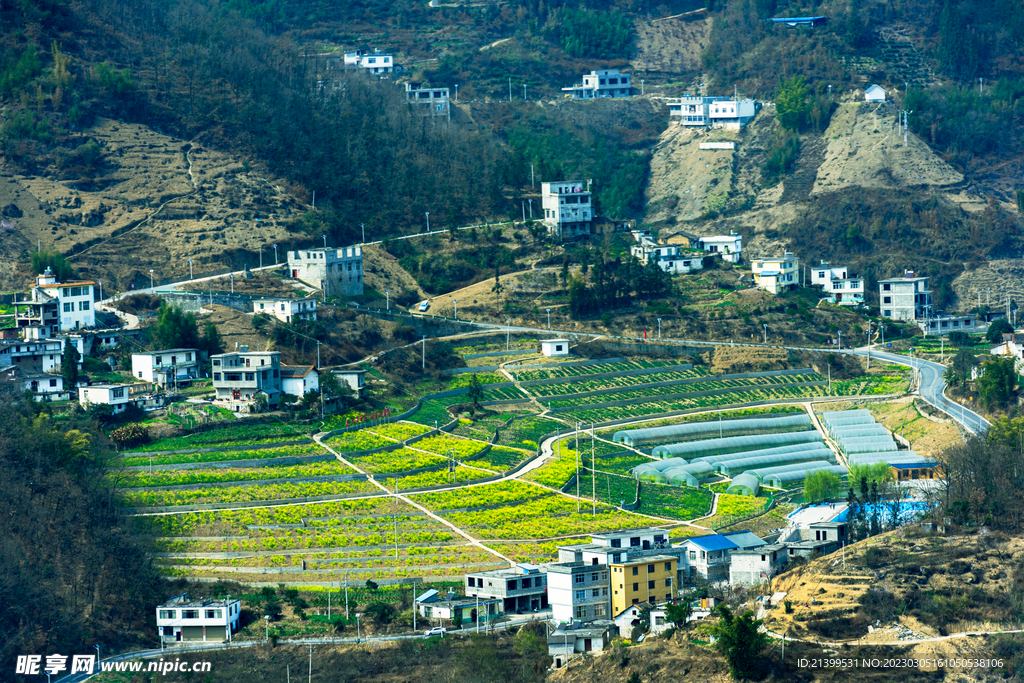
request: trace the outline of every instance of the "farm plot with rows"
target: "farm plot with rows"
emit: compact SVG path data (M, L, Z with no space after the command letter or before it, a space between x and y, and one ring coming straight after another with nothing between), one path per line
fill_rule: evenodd
M484 390L481 402L509 400L526 400L526 396L518 389L514 387L506 387L508 388L490 389Z
M306 464L263 467L222 468L206 469L188 469L184 470L168 469L150 471L142 470L128 472L120 471L112 475L117 485L123 488L141 488L157 486L176 486L196 484L262 480L269 479L298 478L355 474L354 470L337 461L328 461Z
M373 474L380 473L401 472L426 467L445 465L446 459L438 455L404 447L396 450L376 453L355 458L350 461L359 468Z
M681 393L695 393L726 389L742 389L750 387L772 388L807 382L818 382L825 379L815 373L804 375L781 375L769 377L740 379L711 379L694 384L654 387L631 391L625 391L550 401L552 407L567 407L633 399ZM822 387L818 393L825 393L826 389Z
M535 541L528 543L505 542L499 541L490 541L487 545L518 563L530 563L539 564L556 560L558 555L558 546L567 543L563 541Z
M670 486L640 481L639 489L641 506L635 512L667 519L690 520L707 514L712 507L713 495L709 492L691 488ZM615 506L632 503L636 500L637 490L637 481L630 476L620 476L598 471L595 478L588 469L580 478L580 495L587 499L587 504L596 497L597 502ZM569 493L576 494L575 486Z
M571 442L563 438L554 443L553 453L541 466L525 474L523 478L551 488L561 488L577 471L578 461L577 452L571 448Z
M627 475L631 469L641 464L645 464L655 462L655 459L639 454L624 455L609 457L599 457L595 458L593 466L599 472L605 472L622 475Z
M435 453L439 455L451 456L459 460L466 460L480 451L488 445L483 442L457 437L446 434L441 434L423 439L413 444L414 448Z
M598 507L597 515L587 510L578 514L576 501L556 493L551 493L545 496L526 501L520 501L476 511L452 511L439 513L446 519L479 539L539 539L571 536L644 526L647 520L639 516L610 509L602 505Z
M455 491L444 491L416 494L410 498L435 512L490 506L496 506L521 503L547 496L549 492L539 487L519 481L506 481Z
M168 490L132 489L121 492L121 501L124 506L132 507L178 506L213 503L223 503L248 501L277 500L325 496L346 496L372 493L378 490L366 481L288 483L242 486L219 486L196 489L172 489Z
M137 523L158 536L156 551L161 554L156 561L161 573L170 576L199 576L245 580L287 582L405 578L410 576L455 577L471 570L496 567L503 563L484 550L464 543L461 537L413 507L390 497L263 509L207 512L135 519ZM394 554L397 539L398 557Z
M430 427L439 426L444 426L453 419L446 407L467 399L463 396L459 396L451 398L423 401L419 409L406 420Z
M526 417L514 420L510 426L499 431L497 443L503 446L533 450L536 451L539 447L539 443L544 435L568 428L564 423L541 417Z
M596 374L662 367L681 364L676 360L643 360L583 365L569 365L561 367L548 369L525 369L529 366L517 366L505 367L508 371L514 374L520 382L560 378L574 378L592 374ZM701 369L696 369L697 374L701 373Z
M695 369L689 370L666 372L595 379L588 379L584 376L567 382L527 387L528 392L539 397L555 396L616 388L625 389L636 385L698 378L703 376L707 373ZM703 382L693 383L703 386ZM690 385L684 384L678 386L685 387ZM677 391L686 391L681 388Z
M347 452L354 452L374 449L396 444L395 440L386 438L367 429L361 429L354 431L346 432L332 436L325 441L330 447L338 451Z
M582 422L600 422L676 411L718 407L759 401L782 400L794 401L827 394L826 387L818 386L795 387L791 386L777 386L732 392L717 395L644 402L617 407L588 409L584 406L577 410L567 411L560 414L568 419L576 419Z
M473 458L468 464L475 467L479 467L499 473L504 472L514 467L525 460L535 455L533 452L496 446L493 446L489 452L481 456Z
M394 441L402 441L422 434L431 430L423 425L409 422L399 422L383 424L367 428L367 431L372 433Z
M162 465L225 462L240 460L262 460L286 457L302 457L327 453L321 447L312 442L307 445L276 446L272 444L262 447L187 453L126 456L119 458L115 465L121 467L133 467L153 465ZM231 448L234 444L229 442L207 446L203 448Z
M242 425L232 423L227 426L203 432L199 432L180 437L160 439L141 446L131 448L133 452L172 451L198 449L225 446L240 448L291 441L311 441L310 435L317 427L284 423L274 424Z
M459 465L451 473L446 469L404 476L397 479L397 483L400 489L406 490L416 488L450 485L454 486L475 481L486 477L493 476L493 473L467 466ZM393 489L396 480L388 479L385 485Z

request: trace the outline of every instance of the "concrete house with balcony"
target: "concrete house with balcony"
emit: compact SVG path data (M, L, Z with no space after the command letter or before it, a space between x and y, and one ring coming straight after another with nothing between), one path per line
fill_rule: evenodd
M278 297L261 299L253 301L253 313L270 315L286 323L302 320L313 321L317 319L317 299L311 296L299 299L283 298Z
M637 244L630 247L630 253L640 261L645 266L652 262L662 270L669 273L683 274L703 270L703 255L676 245L657 245Z
M737 549L732 551L729 567L729 580L731 584L736 585L750 586L767 582L781 571L789 558L785 544L773 543L758 548L748 549Z
M42 327L25 328L28 338L21 340L16 340L0 342L0 358L9 357L5 364L15 365L27 374L48 373L59 373L63 354L63 341L59 339L31 338L33 332L42 332Z
M213 375L213 386L216 391L216 401L234 412L254 412L259 395L265 396L268 404L272 409L278 406L282 389L279 352L253 352L247 351L219 354L211 357L211 367Z
M199 377L200 353L198 349L190 348L175 348L146 352L132 353L132 376L165 388L188 384Z
M63 376L58 374L24 371L17 366L11 365L3 360L8 357L0 352L0 395L19 394L26 391L30 391L37 402L46 402L67 400L71 397L69 392L65 390Z
M752 121L761 107L760 103L751 99L736 100L728 97L684 95L684 97L667 100L669 108L670 119L677 119L680 125L697 128L717 128L731 130L738 130Z
M725 534L717 534L685 539L678 547L682 549L681 561L685 566L682 572L685 581L690 582L699 578L714 583L728 581L732 551L753 549L766 545L765 541L749 531L744 530Z
M905 271L903 278L890 278L878 281L880 309L881 316L890 319L912 322L926 317L932 309L932 292L929 288L929 277L916 277L913 271Z
M789 251L780 257L758 258L751 261L752 272L755 286L775 295L800 285L800 260Z
M578 99L617 98L632 96L631 75L627 73L622 73L617 69L601 69L592 71L588 74L583 75L581 82L562 89L566 97Z
M552 617L554 621L567 622L571 620L588 621L610 618L609 572L606 564L586 564L582 561L548 564L547 580L548 584L548 599L552 609Z
M430 620L438 620L437 625L452 627L454 623L444 624L444 620L461 620L461 624L475 624L479 618L482 624L501 614L501 600L494 598L484 598L456 595L453 590L444 595L440 594L436 589L431 589L416 597L414 607L423 618Z
M863 303L865 286L863 278L852 275L846 266L831 266L829 262L821 261L820 265L811 269L811 284L822 287L828 302L846 306L853 306Z
M357 296L363 293L363 274L361 245L340 248L317 248L287 251L287 266L290 277L300 280L314 287L324 290L326 296Z
M405 83L406 101L415 112L430 116L437 116L450 117L450 98L449 89L445 87L430 87L418 82Z
M94 294L95 282L88 280L60 283L48 267L45 272L36 278L36 284L32 287L26 300L18 300L14 302L16 310L16 323L18 327L43 327L45 337L54 337L60 332L95 327Z
M359 55L358 66L363 69L369 74L380 77L393 73L396 66L392 55L384 55L376 51L372 54L367 54Z
M162 643L170 645L177 642L192 641L216 642L231 641L232 633L238 630L241 607L241 601L237 599L207 600L190 601L186 593L175 597L160 605L156 609L158 635Z
M549 233L563 240L591 234L591 222L594 218L592 196L589 190L584 190L584 183L580 181L561 181L541 183L542 197L543 221Z
M123 384L105 384L99 385L81 386L77 388L79 402L84 406L91 404L108 405L112 407L114 414L122 413L131 405L135 405L135 400L131 395L131 386Z
M543 568L531 564L521 563L514 567L489 571L470 573L465 576L465 593L467 597L477 597L500 600L499 609L504 613L528 612L548 608L548 596L547 575Z
M724 235L704 237L698 238L696 247L711 255L722 257L722 260L734 264L740 264L742 261L742 236L732 231L729 235Z
M649 556L631 557L621 562L611 564L612 614L616 615L626 610L629 606L645 602L650 604L669 601L675 597L678 589L677 580L678 556L665 554L658 554Z

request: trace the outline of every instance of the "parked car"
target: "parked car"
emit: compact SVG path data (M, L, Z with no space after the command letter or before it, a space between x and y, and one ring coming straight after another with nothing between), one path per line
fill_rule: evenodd
M445 636L446 632L446 628L438 626L424 631L424 636L429 637L437 635Z
M430 306L430 302L426 300L422 302L421 302L418 309L421 312L427 312Z

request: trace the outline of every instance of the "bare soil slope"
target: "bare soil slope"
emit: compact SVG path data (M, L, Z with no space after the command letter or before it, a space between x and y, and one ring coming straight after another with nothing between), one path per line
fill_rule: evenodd
M1018 302L1024 301L1024 259L997 259L986 263L957 277L952 284L961 310L970 310L979 305L991 304L993 308L1004 309L1007 296Z
M830 192L852 186L888 188L897 187L948 187L963 182L964 176L932 152L923 141L913 135L908 135L906 148L901 137L896 104L892 103L847 102L839 105L824 136L827 143L824 162L819 166L812 194Z
M298 217L305 207L272 183L249 171L243 161L203 148L200 144L165 136L145 126L100 119L87 133L102 149L102 175L88 185L70 180L8 174L5 182L0 181L0 206L14 205L17 238L0 242L3 257L16 260L27 245L53 247L70 256L71 263L84 275L104 279L123 289L136 280L138 287L148 283L150 267L161 278L188 275L188 258L195 258L196 273L235 264L231 256L242 250L255 251L256 247L288 239L283 223Z
M711 22L704 13L684 17L655 19L646 21L636 20L635 25L635 53L631 61L634 72L666 72L676 79L680 73L699 70L702 66L700 55L706 47L711 27Z

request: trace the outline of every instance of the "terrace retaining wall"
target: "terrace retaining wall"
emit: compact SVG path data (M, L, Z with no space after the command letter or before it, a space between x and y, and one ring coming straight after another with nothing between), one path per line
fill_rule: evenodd
M238 487L292 483L338 482L361 481L367 480L367 475L355 473L354 474L292 477L266 479L214 482L207 482L177 485L163 485L128 488L121 489L125 491L141 490L154 491L179 490L198 490L211 488Z
M657 382L652 382L616 387L612 387L568 394L555 394L538 396L536 400L564 400L632 391L670 386L698 384L715 381L737 379L746 379L741 377L731 377L727 376L715 377L686 378L675 380L669 380ZM802 383L790 383L775 385L755 385L758 386L790 386Z
M236 460L188 463L177 463L157 465L140 465L121 468L125 471L209 469L238 467L245 468L286 466L318 462L336 461L336 457L332 453L307 456L288 456L276 458Z
M309 445L314 443L312 439L308 439L282 442L275 442L272 444L259 444L241 448L237 447L216 447L199 449L179 450L157 451L136 451L120 453L117 457L143 457L161 455L172 455L226 451L246 449L251 449L273 447L280 447L294 445Z
M681 364L677 365L648 368L639 368L631 370L602 372L592 374L568 376L537 380L524 381L519 383L521 387L531 387L570 382L577 379L586 380L603 379L628 376L634 376L667 372L675 372L693 369L693 364ZM704 376L705 382L714 379L722 379L723 377L711 375ZM691 379L701 379L699 378L687 378Z

